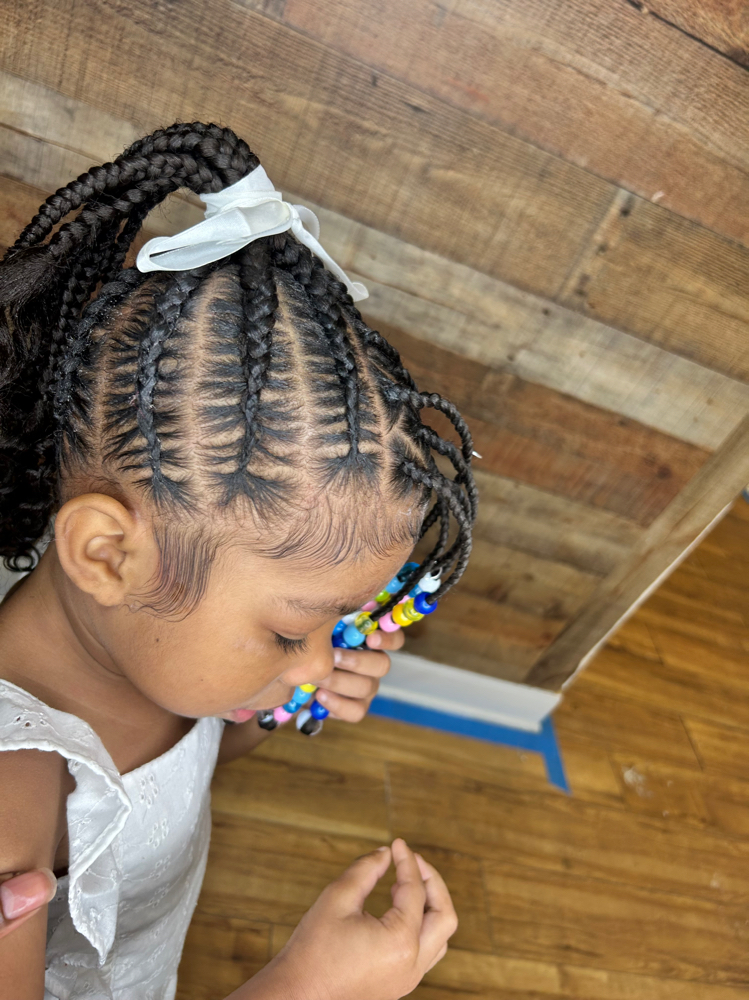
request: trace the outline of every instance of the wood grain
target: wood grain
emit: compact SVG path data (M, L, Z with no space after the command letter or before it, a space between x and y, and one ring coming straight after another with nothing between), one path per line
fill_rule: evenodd
M741 0L649 0L647 8L643 8L643 13L656 16L692 35L721 52L742 66L749 66L749 23L746 6Z
M214 1000L219 996L225 996L259 971L269 959L270 925L241 918L217 917L198 908L193 916L184 946L180 970L181 981L176 994L177 1000Z
M707 524L718 518L749 479L749 420L745 420L726 443L700 470L687 487L645 533L626 559L599 589L596 597L566 630L558 641L542 658L528 677L528 682L553 687L570 677L591 649L631 613L636 603L642 600L647 588L673 565L697 539Z
M743 291L749 276L749 251L708 230L701 229L659 207L621 190L585 250L570 273L557 299L566 305L633 332L652 343L745 381L749 373L749 350L746 345L749 310Z
M693 980L742 985L749 979L747 951L749 932L743 906L620 884L615 885L567 873L550 874L501 860L484 863L493 938L502 948L519 957L683 980Z
M749 773L749 726L743 729L738 728L736 724L744 722L746 718L738 712L733 718L734 725L719 725L702 718L687 718L685 722L698 754L707 769L718 768L727 773L743 777Z
M670 25L638 11L635 5L576 0L559 8L543 0L486 6L463 0L446 7L436 0L406 6L395 0L337 1L323 18L314 0L285 0L281 19L346 56L352 55L376 71L388 73L482 120L491 122L649 199L656 195L673 210L741 241L749 239L749 220L745 192L749 162L739 137L745 130L747 99L743 70ZM692 22L699 4L692 2L680 19ZM731 48L740 50L747 36L746 22ZM740 27L738 4L730 26ZM710 23L709 8L699 20ZM666 1L666 8L686 6Z

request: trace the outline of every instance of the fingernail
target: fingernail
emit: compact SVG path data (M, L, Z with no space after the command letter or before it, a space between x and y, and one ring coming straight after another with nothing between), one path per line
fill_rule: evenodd
M382 642L382 637L378 631L374 631L368 638L368 646L371 648L376 648L380 646Z
M334 664L340 665L343 655L341 648L335 648L333 654Z
M318 701L324 704L328 701L328 695L326 691L322 690L318 690L315 696Z
M388 850L388 846L381 846L376 849L376 853L380 853L384 852Z
M11 920L40 907L54 897L57 885L57 880L52 871L46 867L38 870L24 873L0 885L0 902L5 919ZM40 872L45 874L40 878Z

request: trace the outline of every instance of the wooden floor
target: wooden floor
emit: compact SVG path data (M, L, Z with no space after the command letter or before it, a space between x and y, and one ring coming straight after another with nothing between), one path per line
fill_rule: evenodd
M537 756L370 718L357 727L329 723L319 741L304 741L297 732L282 731L250 757L218 769L213 785L214 829L208 871L181 965L179 1000L219 1000L256 971L280 947L321 888L354 857L400 834L440 868L452 891L461 922L449 953L412 995L419 1000L544 1000L559 997L592 1000L740 1000L749 992L749 505L739 500L732 513L617 635L569 692L555 719L574 794L570 798L549 788ZM374 909L386 909L390 895L385 887L374 900Z

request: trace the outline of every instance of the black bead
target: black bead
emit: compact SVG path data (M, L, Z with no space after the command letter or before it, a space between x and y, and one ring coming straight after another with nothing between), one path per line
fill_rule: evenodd
M265 710L257 713L257 717L258 725L265 730L270 731L276 728L278 724L277 720L275 719L273 710Z

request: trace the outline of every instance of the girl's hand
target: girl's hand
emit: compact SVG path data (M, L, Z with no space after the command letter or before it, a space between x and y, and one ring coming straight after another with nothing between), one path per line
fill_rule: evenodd
M249 998L284 997L303 1000L396 1000L412 992L423 977L446 953L448 940L457 928L457 919L447 887L438 872L420 856L413 853L401 838L392 843L392 857L396 870L396 880L391 890L393 905L382 918L375 918L363 909L366 898L390 865L391 849L386 847L358 859L335 881L326 887L296 928L286 945L270 964L232 996Z
M44 868L22 873L10 873L0 874L0 938L7 936L22 924L40 908L54 898L58 881L49 869Z
M366 648L350 649L335 648L334 653L335 668L333 672L315 694L315 698L329 710L332 718L342 719L349 722L360 722L368 712L371 702L377 693L380 679L390 670L390 659L385 650L393 651L402 647L404 640L403 630L388 633L378 629L366 637Z

